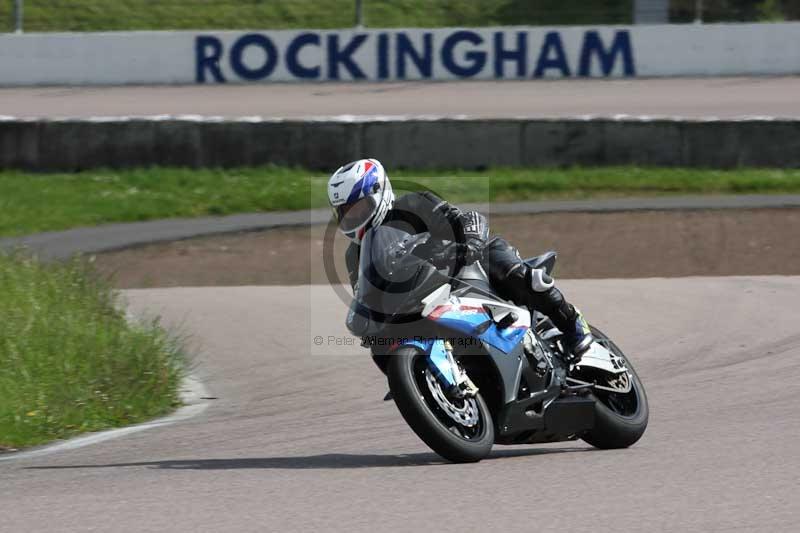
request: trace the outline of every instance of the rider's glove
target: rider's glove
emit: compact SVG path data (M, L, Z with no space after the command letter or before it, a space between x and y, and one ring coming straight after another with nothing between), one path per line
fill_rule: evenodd
M458 254L457 243L447 242L449 243L434 248L430 254L429 258L429 262L439 269L450 267L455 263Z
M483 257L483 242L475 242L464 244L459 243L455 244L457 249L458 257L462 260L465 265L470 265L481 260Z
M432 253L429 260L436 268L455 267L457 262L465 265L470 265L482 259L483 247L472 246L462 243L457 243L451 242L439 248Z
M484 246L489 234L489 227L485 216L475 210L459 214L458 219L463 246L459 251L460 256L466 264L471 264L482 259Z

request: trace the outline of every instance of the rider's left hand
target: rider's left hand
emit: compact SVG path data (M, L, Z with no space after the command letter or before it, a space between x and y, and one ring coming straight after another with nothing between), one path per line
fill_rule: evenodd
M483 242L469 242L460 246L459 253L466 265L470 265L481 260L483 256Z
M483 246L478 243L469 244L459 243L449 243L433 252L430 257L430 262L438 268L454 266L458 261L465 265L470 265L482 259L483 253Z
M482 259L484 246L489 234L489 227L486 217L477 211L469 211L459 215L458 219L461 227L461 231L463 238L463 244L459 252L465 263L469 265Z

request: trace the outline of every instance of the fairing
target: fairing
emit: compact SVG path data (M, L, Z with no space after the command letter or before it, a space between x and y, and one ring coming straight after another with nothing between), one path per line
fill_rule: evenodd
M452 295L449 302L435 307L427 317L442 326L479 339L505 353L509 352L521 342L526 332L530 327L530 313L526 310L508 305L504 305L492 300L482 300L474 298L461 298ZM493 318L486 309L485 305L490 305L494 308L507 308L508 313L514 312L518 319L508 326L503 328L499 327L495 320L500 317Z

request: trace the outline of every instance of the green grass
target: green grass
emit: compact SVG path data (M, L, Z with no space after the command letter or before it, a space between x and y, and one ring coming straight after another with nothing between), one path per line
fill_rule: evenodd
M164 168L116 171L102 170L60 174L31 174L14 171L0 171L0 235L8 236L116 222L140 221L153 219L301 209L326 206L326 178L303 170L273 167L223 170L197 170ZM509 201L676 194L800 193L800 170L743 169L739 170L709 170L653 168L575 168L571 169L496 169L484 172L404 172L390 173L397 187L401 179L421 184L454 202L477 201Z
M348 28L355 24L355 0L165 0L156 2L147 0L25 0L25 31L98 31L121 30L200 29ZM633 0L363 0L364 23L369 27L426 27L506 25L631 23ZM6 31L11 30L13 1L0 1L0 22Z
M179 343L154 322L142 325L130 325L117 305L117 294L79 263L42 264L26 256L0 254L0 410L0 450L34 445L84 432L104 429L139 422L170 411L177 405L182 359Z

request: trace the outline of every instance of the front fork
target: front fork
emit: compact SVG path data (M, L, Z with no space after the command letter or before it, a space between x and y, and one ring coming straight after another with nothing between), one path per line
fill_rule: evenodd
M462 369L453 356L453 349L450 342L442 339L410 339L401 343L400 346L414 346L420 349L427 357L430 368L436 377L444 384L448 395L459 398L474 397L478 391L478 387L471 381L466 372Z

